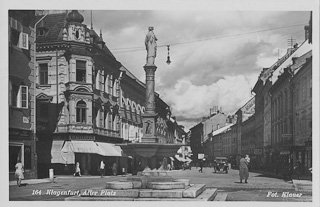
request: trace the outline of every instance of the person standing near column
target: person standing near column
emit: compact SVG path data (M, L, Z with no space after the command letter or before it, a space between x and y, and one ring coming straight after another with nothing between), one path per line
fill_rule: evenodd
M24 179L24 174L23 176L24 171L24 167L19 158L17 160L17 164L15 165L16 171L15 170L15 175L17 179L17 184L20 188L21 184L21 180Z

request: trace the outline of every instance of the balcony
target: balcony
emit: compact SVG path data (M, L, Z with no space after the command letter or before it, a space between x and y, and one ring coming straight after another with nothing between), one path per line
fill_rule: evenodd
M90 125L86 124L74 123L76 124L59 125L58 128L58 132L71 133L79 133L92 134L93 132L93 128L92 124Z
M116 137L120 138L120 134L119 131L113 130L102 128L94 128L93 131L93 133L99 135L112 137Z

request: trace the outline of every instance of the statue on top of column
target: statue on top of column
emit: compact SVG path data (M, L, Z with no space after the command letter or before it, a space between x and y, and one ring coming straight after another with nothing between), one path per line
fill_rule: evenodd
M157 39L154 33L153 32L154 27L149 27L149 31L147 35L146 36L145 40L145 44L147 52L146 66L147 65L154 65L155 57L156 57L157 47L157 42L156 44Z

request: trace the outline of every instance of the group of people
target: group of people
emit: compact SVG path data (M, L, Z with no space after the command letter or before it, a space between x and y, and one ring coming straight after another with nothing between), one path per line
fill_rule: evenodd
M106 166L103 160L101 160L99 167L99 171L102 178L105 174L105 166ZM77 162L76 165L75 170L75 174L74 172L73 176L80 176L81 178L81 171L79 162ZM117 175L117 165L115 162L112 167L112 171L113 175Z

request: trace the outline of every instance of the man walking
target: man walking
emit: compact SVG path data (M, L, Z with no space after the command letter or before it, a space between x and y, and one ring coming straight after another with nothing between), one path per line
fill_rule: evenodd
M199 172L203 173L203 170L202 172L203 168L203 164L201 159L200 161L199 166L200 167Z

